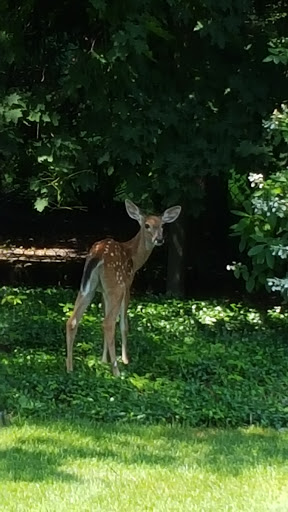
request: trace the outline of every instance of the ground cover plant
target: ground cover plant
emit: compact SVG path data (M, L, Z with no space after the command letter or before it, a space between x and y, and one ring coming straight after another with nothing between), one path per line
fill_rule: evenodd
M274 430L252 427L237 429L197 429L185 426L121 424L98 424L81 420L44 421L39 423L36 419L0 430L0 495L1 509L6 512L47 511L51 512L74 511L113 511L198 512L242 512L252 510L256 512L286 512L288 495L287 478L287 433L279 433Z
M132 301L129 312L131 331L129 342L131 362L128 367L121 366L122 376L118 380L111 376L109 367L99 362L102 348L101 313L96 299L82 321L75 347L75 373L67 375L65 369L65 321L71 310L75 294L72 290L9 288L1 288L0 334L1 368L0 395L0 409L20 418L38 418L85 419L98 422L179 423L194 426L243 426L252 424L280 428L288 424L288 403L287 380L288 371L287 314L280 306L263 311L224 301L180 301L151 297Z

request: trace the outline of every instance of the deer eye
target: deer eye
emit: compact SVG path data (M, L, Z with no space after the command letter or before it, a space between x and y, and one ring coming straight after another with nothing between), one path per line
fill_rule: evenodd
M150 225L147 223L145 223L145 228L148 229L150 228Z

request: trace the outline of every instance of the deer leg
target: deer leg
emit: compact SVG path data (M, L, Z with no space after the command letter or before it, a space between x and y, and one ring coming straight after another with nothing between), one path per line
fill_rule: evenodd
M120 317L120 326L122 342L122 360L124 364L128 364L129 362L128 356L127 353L127 345L128 325L128 321L127 314L128 306L130 298L130 294L129 290L126 290L126 292L124 296L121 304Z
M103 363L108 363L108 349L106 341L104 335L103 351L101 361ZM105 318L105 301L103 296L102 294L101 300L103 312Z
M74 309L71 316L68 320L66 324L66 336L67 354L66 365L68 373L73 371L73 346L74 342L77 332L80 321L85 311L93 299L94 293L90 293L85 295L79 291L75 304Z
M113 375L119 377L120 373L118 366L116 357L115 340L115 331L116 323L119 312L123 298L123 291L117 298L115 289L112 294L113 298L113 304L109 303L108 297L104 296L105 304L105 317L103 322L104 340L104 351L107 346L109 353Z
M101 362L106 364L107 362L108 364L108 349L107 344L105 340L105 338L104 336L103 351L101 361Z

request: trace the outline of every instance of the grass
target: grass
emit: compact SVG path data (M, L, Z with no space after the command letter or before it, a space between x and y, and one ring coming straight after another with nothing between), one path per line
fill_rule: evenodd
M0 509L6 512L47 511L112 512L122 510L129 511L186 512L248 512L286 512L288 500L288 434L257 428L230 430L194 429L187 427L163 426L99 425L83 421L57 422L49 421L45 423L21 423L0 430Z
M113 379L109 368L99 363L102 341L99 310L96 303L89 309L81 325L75 348L76 371L71 376L65 373L65 320L71 309L75 294L68 290L36 290L3 288L0 292L0 411L5 409L12 414L12 425L0 429L0 510L7 512L117 511L194 512L287 512L288 490L288 384L287 312L280 306L264 311L222 301L177 301L152 298L132 301L129 312L131 331L129 339L131 362L128 368L122 368L122 379Z
M99 363L102 346L101 317L97 303L91 306L82 321L75 344L75 372L68 376L65 370L65 321L71 310L75 293L70 290L44 289L3 288L0 292L0 411L4 409L21 418L84 418L95 421L147 423L177 423L193 426L242 426L252 424L279 428L288 426L288 357L287 332L288 314L281 306L262 311L225 301L179 301L153 297L132 301L129 310L130 327L129 344L131 363L126 367L120 363L122 379L113 379L109 366Z

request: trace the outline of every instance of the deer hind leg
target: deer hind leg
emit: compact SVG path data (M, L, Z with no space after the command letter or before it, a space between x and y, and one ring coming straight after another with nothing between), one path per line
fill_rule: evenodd
M104 335L103 351L101 361L103 363L108 363L108 349L107 344L105 340L105 336ZM105 303L103 295L102 294L101 300L104 317L105 317Z
M104 294L105 306L105 315L103 323L104 343L104 348L103 353L108 348L112 368L113 376L119 376L120 372L118 366L116 357L115 338L115 330L117 318L119 314L123 297L123 290L118 291L114 289L110 294ZM108 299L113 296L113 301Z
M73 371L73 346L76 335L81 318L93 299L94 293L83 294L82 292L79 292L75 304L74 309L71 316L68 320L66 324L66 338L67 354L66 365L68 373Z
M120 326L122 342L122 360L124 364L128 364L129 362L128 356L127 353L127 347L128 325L128 321L127 314L128 306L130 298L130 294L129 290L126 290L126 292L124 296L121 304L120 315Z

